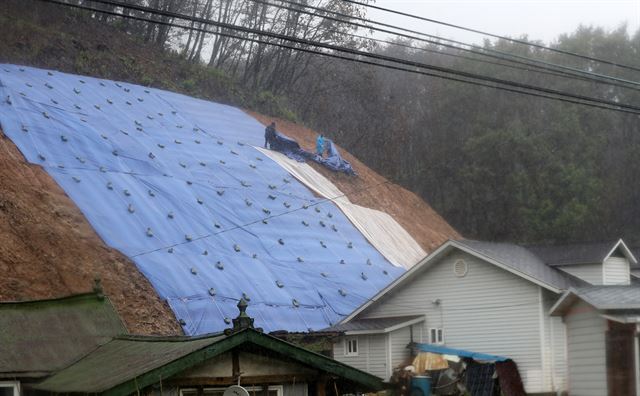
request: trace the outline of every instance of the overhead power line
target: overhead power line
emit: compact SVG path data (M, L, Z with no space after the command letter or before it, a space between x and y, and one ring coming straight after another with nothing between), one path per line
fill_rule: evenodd
M510 63L502 63L481 58L452 53L434 49L423 46L415 46L399 41L394 41L376 38L330 28L318 28L319 31L376 43L381 43L386 45L399 47L421 52L436 54L442 56L467 60L471 62L488 64L512 69L548 75L564 78L568 78L582 81L615 86L622 88L640 91L640 88L631 87L627 85L611 81L605 81L600 79L566 73L552 69L527 64L523 62L515 62L498 57L495 58ZM266 21L275 25L280 21L276 18L264 17ZM252 17L253 15L246 11L235 11L241 15ZM446 46L458 51L465 50L462 48L452 46ZM520 66L525 64L528 66Z
M86 6L67 3L59 0L39 0L39 1L61 5L73 8L96 12L146 22L169 26L187 30L193 30L211 34L273 46L355 62L375 66L454 81L511 92L560 101L633 114L640 115L639 109L627 109L625 105L614 102L600 100L596 98L589 98L587 102L579 99L568 99L560 92L559 96L520 89L488 84L484 82L455 77L418 70L405 68L389 64L379 63L359 58L352 58L344 56L301 47L229 34L211 30L144 18ZM234 27L229 30L239 30L244 31L253 29ZM180 19L191 20L190 17L182 15L176 18ZM199 18L204 23L212 24L214 22ZM94 0L98 2L105 2L108 0ZM276 38L283 36L276 34ZM300 38L295 40L300 43ZM316 46L313 42L309 45ZM285 37L285 41L289 39Z
M640 86L640 82L633 81L616 77L549 62L533 58L497 50L429 34L422 32L368 19L363 17L353 16L309 5L302 4L291 0L276 0L282 3L294 5L298 8L275 4L265 0L250 0L256 3L297 12L351 25L352 26L390 34L409 39L452 48L502 60L528 65L534 67L550 67L556 70L572 75L580 74L586 76L590 76L617 82ZM390 28L409 33L416 34L423 37L413 36L352 21L357 20L365 23L369 23ZM300 7L314 10L323 13L321 14L303 10ZM468 48L461 48L444 42L454 43ZM323 14L330 14L347 19L340 19ZM422 38L426 37L430 39Z
M534 47L558 53L575 57L582 59L596 62L630 70L640 71L640 68L619 63L599 58L592 57L578 53L542 45L537 43L516 39L510 37L494 34L479 30L424 17L419 16L383 7L354 0L342 0L342 1L353 4L375 9L424 21L454 28L480 34L491 37L520 44Z
M566 92L550 88L542 87L473 73L394 57L339 46L334 44L324 43L267 31L215 21L204 18L195 18L191 16L138 5L134 5L112 0L90 0L93 2L140 11L156 15L209 25L230 30L292 42L297 44L306 45L373 59L380 61L400 64L406 66L448 74L468 79L488 82L502 86L508 86L530 91L540 92L551 95L574 99L584 102L597 103L628 110L640 111L640 107L628 104ZM151 21L152 24L159 21ZM299 50L299 46L293 48ZM64 2L60 4L70 4ZM434 76L443 76L434 74ZM93 11L101 11L97 9Z
M459 51L472 53L484 57L488 57L510 63L501 63L457 54L453 54L424 47L418 47L404 43L364 36L358 34L329 29L322 30L345 36L406 48L423 52L434 53L441 55L465 59L475 62L496 65L503 67L515 69L566 78L570 78L600 84L604 84L640 91L640 83L633 82L621 83L614 80L606 80L602 78L594 78L590 76L591 72L581 71L581 73L569 72L555 68L538 65L531 63L512 59L508 59L503 56L499 56L488 54L483 51L472 50L451 45L437 41L422 39L416 36L414 39L434 45L441 46ZM284 9L299 11L291 8L279 6L262 0L250 0L258 3ZM374 23L376 22L358 17L353 17L332 11L325 11L346 18L353 18ZM299 4L294 1L284 0L277 0L289 4ZM301 6L318 10L324 10L320 8L301 4ZM326 18L325 16L313 13L310 13L310 15ZM270 22L278 22L275 18L271 19L267 18ZM637 84L637 87L627 85L631 83ZM400 37L406 38L411 36L400 35ZM245 12L240 12L244 15L250 15ZM497 52L501 54L508 54L499 51ZM331 20L340 21L332 18L331 18ZM393 25L381 24L388 26ZM442 38L437 39L448 40Z

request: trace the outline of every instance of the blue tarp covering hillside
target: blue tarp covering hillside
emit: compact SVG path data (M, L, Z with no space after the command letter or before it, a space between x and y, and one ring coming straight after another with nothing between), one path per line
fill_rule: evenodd
M78 206L105 242L130 257L171 307L188 335L212 332L229 327L229 319L237 315L236 302L243 294L250 299L248 312L265 331L279 330L300 331L325 328L341 319L404 271L392 265L373 248L333 203L319 199L274 162L252 147L263 145L264 126L238 109L156 89L12 65L0 65L0 126L31 163L42 165Z

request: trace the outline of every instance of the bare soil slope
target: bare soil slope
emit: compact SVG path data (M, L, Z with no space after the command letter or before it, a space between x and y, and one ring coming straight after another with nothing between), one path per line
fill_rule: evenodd
M104 290L115 306L129 331L138 334L183 334L169 307L161 301L148 281L126 257L105 245L72 201L46 172L41 167L28 164L15 145L0 131L0 275L0 301L15 301L33 299L51 298L91 291L95 275L101 277Z
M395 184L389 182L383 177L372 170L339 146L338 147L342 156L351 163L358 176L354 177L339 173L333 172L311 161L310 165L330 180L356 204L385 212L393 216L398 223L404 227L423 248L426 252L431 252L446 240L461 238L459 234L437 213L424 201L415 194ZM266 116L250 111L245 111L266 126L274 120L279 131L297 140L303 148L315 152L315 141L317 133L301 125L291 122Z

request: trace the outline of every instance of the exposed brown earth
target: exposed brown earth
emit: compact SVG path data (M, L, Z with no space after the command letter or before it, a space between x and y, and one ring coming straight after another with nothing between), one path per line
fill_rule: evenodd
M105 245L72 201L47 173L41 167L27 163L15 145L0 130L0 275L0 301L14 301L60 297L66 295L91 291L95 276L101 277L104 290L115 306L129 332L137 334L183 334L171 310L158 296L149 282L125 256Z
M354 203L388 213L414 237L427 253L432 251L448 239L457 239L461 236L437 213L424 201L415 194L395 184L386 181L386 179L369 168L345 150L338 146L342 156L351 163L358 176L355 177L333 172L316 163L310 162L311 166L334 183ZM315 141L317 133L310 129L295 123L262 115L251 111L245 111L266 126L272 121L276 121L278 130L287 135L297 140L302 147L311 151L315 151Z

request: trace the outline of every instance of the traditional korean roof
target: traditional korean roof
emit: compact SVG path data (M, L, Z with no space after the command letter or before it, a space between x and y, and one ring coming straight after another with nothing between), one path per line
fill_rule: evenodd
M33 387L43 391L55 393L90 393L102 395L127 395L159 382L215 357L234 348L249 344L267 351L272 356L295 361L297 363L356 384L362 389L375 391L383 388L382 379L319 354L312 352L250 328L229 335L217 334L195 338L179 337L119 337L100 347L69 367Z
M33 378L42 377L61 369L118 335L125 334L126 330L108 298L96 293L88 293L58 299L0 303L0 378Z
M106 391L133 379L153 372L157 369L194 352L208 347L225 338L219 334L206 337L190 338L186 337L136 337L126 336L114 339L85 356L76 363L38 384L35 388L57 393L98 393Z

